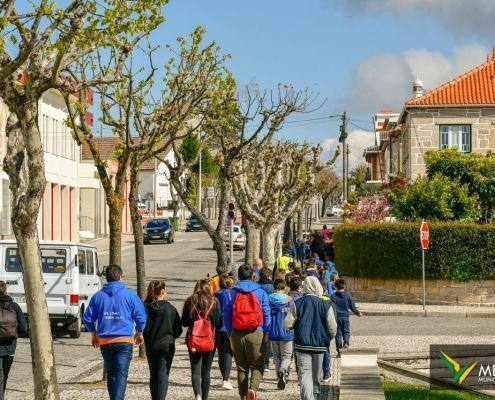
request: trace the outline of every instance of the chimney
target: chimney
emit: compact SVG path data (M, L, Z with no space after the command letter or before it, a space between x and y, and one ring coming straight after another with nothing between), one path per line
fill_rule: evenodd
M413 83L413 95L415 98L420 97L423 95L423 82L418 78L417 77Z

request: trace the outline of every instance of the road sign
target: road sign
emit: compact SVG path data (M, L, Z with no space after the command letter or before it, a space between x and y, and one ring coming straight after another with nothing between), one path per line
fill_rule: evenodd
M422 221L421 227L420 230L420 237L422 249L424 250L428 249L429 245L430 238L429 227L426 221Z

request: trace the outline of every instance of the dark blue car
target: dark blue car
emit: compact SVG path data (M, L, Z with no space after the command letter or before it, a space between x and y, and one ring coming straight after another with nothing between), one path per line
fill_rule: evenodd
M145 224L143 228L144 240L144 244L148 244L154 241L160 241L165 242L170 244L174 242L174 232L173 228L170 223L169 219L162 218L160 219L154 219L150 220Z

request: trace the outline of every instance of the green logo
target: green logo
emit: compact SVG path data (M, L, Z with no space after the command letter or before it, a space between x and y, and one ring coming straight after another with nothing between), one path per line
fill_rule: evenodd
M442 351L440 351L440 358L444 364L448 367L453 376L453 380L455 384L461 385L466 378L467 378L478 362L475 362L471 364L461 368L460 364L459 364Z

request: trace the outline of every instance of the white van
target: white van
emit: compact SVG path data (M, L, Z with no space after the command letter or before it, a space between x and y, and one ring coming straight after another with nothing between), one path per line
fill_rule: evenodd
M57 241L41 241L40 246L42 259L43 275L46 290L47 304L53 332L69 334L71 338L77 338L81 335L82 323L82 316L92 295L99 290L101 286L96 248L88 245ZM19 304L25 314L27 313L25 295L20 258L15 240L0 240L0 279L6 282L9 295Z

